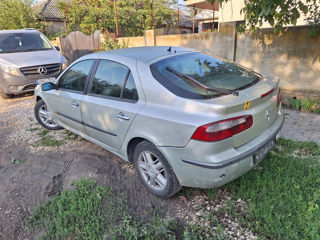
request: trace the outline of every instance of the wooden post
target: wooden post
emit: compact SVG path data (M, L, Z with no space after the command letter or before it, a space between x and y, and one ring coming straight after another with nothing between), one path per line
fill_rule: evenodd
M117 38L119 34L118 29L118 24L117 13L116 0L114 0L114 10L115 16L116 30L116 36Z
M214 32L214 27L215 29L214 25L215 11L214 9L213 12L213 19L212 32Z

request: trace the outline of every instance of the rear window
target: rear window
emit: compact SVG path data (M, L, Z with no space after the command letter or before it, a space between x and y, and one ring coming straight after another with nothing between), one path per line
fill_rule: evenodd
M189 53L168 58L157 62L151 65L151 70L153 75L159 82L176 95L187 98L204 99L223 95L214 91L209 91L201 87L194 84L183 77L177 75L174 72L182 74L192 78L203 85L210 88L218 88L232 90L240 90L255 84L262 77L253 71L237 65L206 54L195 52L197 53ZM168 68L175 71L168 71Z

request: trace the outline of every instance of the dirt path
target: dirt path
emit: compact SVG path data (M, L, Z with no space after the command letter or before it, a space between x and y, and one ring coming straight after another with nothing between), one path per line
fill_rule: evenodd
M171 216L189 224L196 224L206 226L208 238L214 236L218 223L208 221L208 215L217 215L220 225L224 227L224 232L228 239L256 239L252 232L239 226L238 220L229 216L226 211L231 197L230 193L223 189L219 190L216 199L210 199L203 191L195 189L187 189L184 193L191 192L187 198L183 196L183 192L168 200L162 200L148 193L145 188L140 182L132 165L122 160L113 154L65 130L53 131L47 131L38 124L33 115L34 101L32 95L8 100L0 100L0 240L25 240L38 239L40 234L29 229L25 226L24 221L36 207L44 203L46 199L55 196L63 189L71 188L71 182L80 178L90 178L122 195L127 200L131 213L143 218L148 218L150 211L155 207L168 211ZM242 209L245 203L240 199L233 207Z
M127 199L131 210L142 214L155 206L173 207L177 202L177 197L166 201L150 195L140 183L132 166L109 152L93 144L83 140L69 140L65 130L54 133L64 143L57 147L47 147L39 143L39 135L43 130L35 121L33 117L33 97L23 97L10 100L0 100L0 213L0 239L10 240L27 239L35 239L37 233L32 232L23 225L23 220L28 216L34 208L44 202L46 198L54 196L63 188L69 188L72 181L82 177L94 179L102 184L110 186L113 190L122 194ZM51 132L45 135L50 136Z

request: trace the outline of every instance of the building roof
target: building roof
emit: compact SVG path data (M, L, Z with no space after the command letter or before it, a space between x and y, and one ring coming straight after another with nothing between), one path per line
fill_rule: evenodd
M56 21L62 21L63 15L57 6L57 0L40 0L34 7L45 20Z

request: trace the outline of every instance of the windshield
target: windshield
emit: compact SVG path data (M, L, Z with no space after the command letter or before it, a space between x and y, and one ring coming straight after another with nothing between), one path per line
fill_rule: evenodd
M33 32L29 32L31 33L0 33L0 53L22 52L29 51L49 50L53 48L52 47L48 40L41 34L39 33Z
M195 52L197 53L189 53L168 58L157 62L151 65L151 70L155 78L172 92L179 96L189 98L209 98L221 95L221 91L215 91L207 90L203 87L197 86L184 77L182 75L186 75L197 81L207 88L215 89L238 90L245 88L257 82L262 77L253 71L237 65L203 53ZM174 73L181 73L181 77L180 75Z

